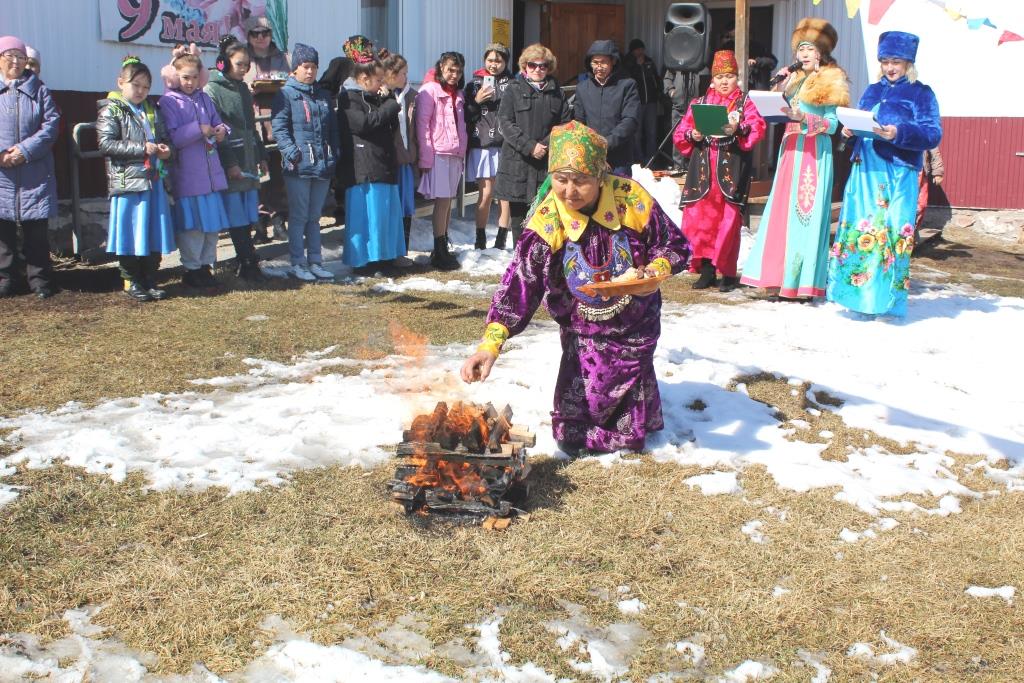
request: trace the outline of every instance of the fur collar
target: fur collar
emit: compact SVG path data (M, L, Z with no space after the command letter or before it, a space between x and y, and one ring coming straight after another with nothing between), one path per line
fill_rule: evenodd
M849 106L850 102L849 83L847 75L843 69L835 65L827 65L804 79L798 95L800 101L817 106Z

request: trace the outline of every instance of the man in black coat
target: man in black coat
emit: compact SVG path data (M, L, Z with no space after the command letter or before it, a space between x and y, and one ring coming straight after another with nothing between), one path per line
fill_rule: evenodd
M581 79L576 90L574 109L574 118L599 132L608 142L608 161L615 175L630 176L634 155L634 144L640 117L640 102L636 82L621 68L619 52L612 40L598 40L591 45L586 56L586 78Z
M638 129L636 136L636 158L641 164L653 157L656 152L658 143L657 128L658 109L661 96L661 80L658 67L646 53L645 43L637 37L630 42L628 54L623 58L623 64L632 79L636 82L640 103L640 113Z

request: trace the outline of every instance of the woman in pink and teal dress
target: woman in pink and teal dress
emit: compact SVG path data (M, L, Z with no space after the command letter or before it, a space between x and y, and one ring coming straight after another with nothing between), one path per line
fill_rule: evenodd
M942 125L936 98L931 89L917 80L915 61L919 40L916 35L891 30L880 35L877 54L881 68L881 79L867 88L859 103L859 109L873 112L879 125L873 132L879 138L858 137L854 150L854 165L846 187L840 221L829 264L827 299L864 314L906 316L910 261L913 248L920 174L924 153L938 146L942 136Z
M832 136L837 129L836 107L850 105L847 75L830 56L838 41L837 31L827 21L805 17L797 26L792 38L792 47L802 67L789 75L783 91L791 106L786 110L790 120L784 134L774 181L752 249L742 270L741 283L765 289L784 298L799 299L825 295L833 181Z
M647 434L664 428L653 357L660 334L661 292L640 296L590 297L580 290L585 283L607 280L633 269L646 276L677 273L686 267L690 252L684 235L649 194L634 181L607 173L607 142L595 131L576 121L551 130L547 179L540 188L508 269L492 300L483 342L462 367L461 376L467 382L486 380L505 340L523 331L542 301L561 329L562 356L556 384L552 422L554 437L567 455L643 448Z

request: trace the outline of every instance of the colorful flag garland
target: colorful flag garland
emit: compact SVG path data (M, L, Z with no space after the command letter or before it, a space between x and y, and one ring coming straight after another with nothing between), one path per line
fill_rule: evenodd
M970 30L979 30L985 27L999 29L988 17L973 17L963 14L963 5L946 0L925 0L944 10L949 17L955 21L964 20ZM896 0L868 0L868 24L878 25ZM1024 41L1023 35L1004 29L998 41L998 46L1010 42ZM852 20L860 10L864 0L845 0L848 17ZM820 5L823 0L812 0L815 6Z

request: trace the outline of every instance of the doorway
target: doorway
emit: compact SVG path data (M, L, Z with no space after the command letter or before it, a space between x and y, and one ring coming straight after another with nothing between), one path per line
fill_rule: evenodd
M553 3L544 6L546 10L541 21L541 42L550 47L558 59L559 67L556 76L561 85L574 83L577 77L585 68L586 51L596 39L613 39L620 51L625 50L625 6L617 5L580 3Z

